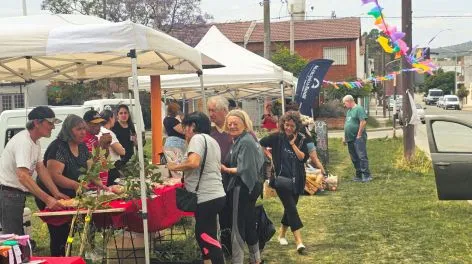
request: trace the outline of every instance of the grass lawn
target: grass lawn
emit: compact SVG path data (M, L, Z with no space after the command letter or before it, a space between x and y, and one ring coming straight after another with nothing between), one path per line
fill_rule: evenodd
M299 212L305 226L302 230L308 255L304 256L297 255L292 235L288 236L290 245L285 249L279 245L275 236L267 246L263 256L270 263L472 263L471 237L472 227L469 223L472 206L464 201L444 202L437 199L434 178L432 171L423 174L394 169L395 159L401 158L402 139L386 140L368 140L368 150L374 181L367 183L358 183L351 181L354 171L346 149L339 140L330 139L330 170L342 178L337 192L329 192L316 196L303 196L299 202ZM277 226L282 213L282 207L277 197L263 201L268 213Z
M345 146L338 139L329 139L330 157L330 172L341 177L337 192L326 192L320 195L301 197L298 207L304 226L302 232L308 255L300 256L296 253L293 236L288 233L289 246L283 247L278 244L276 235L266 246L263 256L267 263L472 263L471 237L472 227L469 223L472 207L465 201L444 202L437 199L434 178L431 169L422 172L403 169L405 164L397 162L401 159L402 139L381 139L368 141L368 152L374 181L367 183L356 183L351 181L354 171ZM33 237L39 245L36 255L47 255L49 241L47 228L41 221L33 216ZM273 221L278 227L282 212L282 206L278 198L263 199L266 210ZM427 168L429 164L423 161L416 164ZM35 205L29 207L36 209Z

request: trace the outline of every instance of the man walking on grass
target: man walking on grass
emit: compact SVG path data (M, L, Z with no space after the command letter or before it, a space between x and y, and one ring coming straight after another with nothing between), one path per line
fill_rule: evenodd
M366 146L367 136L365 128L367 123L367 116L365 111L362 107L357 105L351 95L346 95L343 99L344 106L348 109L346 116L344 128L345 134L343 138L343 143L348 145L348 149L351 159L356 171L356 174L353 180L357 182L368 182L372 180L369 168Z

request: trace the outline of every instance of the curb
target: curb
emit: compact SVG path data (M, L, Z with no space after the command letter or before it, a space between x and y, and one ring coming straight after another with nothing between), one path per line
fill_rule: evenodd
M366 132L372 132L385 131L389 131L393 130L393 127L383 127L381 128L377 128L367 129ZM344 130L333 130L329 131L328 129L328 132L333 133L344 133ZM397 126L396 131L403 129L398 127Z

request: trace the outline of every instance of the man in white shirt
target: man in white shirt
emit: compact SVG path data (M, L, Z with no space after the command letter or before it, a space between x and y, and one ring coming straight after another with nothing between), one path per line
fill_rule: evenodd
M61 193L53 182L47 169L42 162L41 149L39 139L43 137L49 137L56 124L61 122L50 108L46 106L40 106L33 109L28 115L28 121L26 125L26 129L16 134L7 144L0 157L0 223L4 234L14 233L19 235L23 234L23 213L27 192L31 193L44 202L49 209L56 210L63 208L56 199L66 199L70 198ZM35 171L53 195L52 197L40 189L32 177Z

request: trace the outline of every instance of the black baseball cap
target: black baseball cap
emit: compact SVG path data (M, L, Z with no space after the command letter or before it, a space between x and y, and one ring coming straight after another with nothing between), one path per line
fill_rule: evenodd
M100 115L97 111L93 110L89 110L84 114L83 118L87 123L100 124L105 122L105 121Z
M46 120L51 123L55 124L59 124L63 121L55 117L55 114L52 109L47 106L38 106L31 110L28 115L28 120Z

